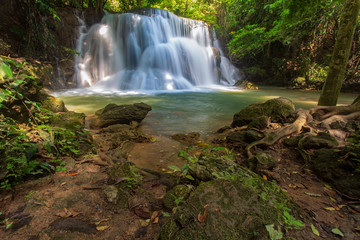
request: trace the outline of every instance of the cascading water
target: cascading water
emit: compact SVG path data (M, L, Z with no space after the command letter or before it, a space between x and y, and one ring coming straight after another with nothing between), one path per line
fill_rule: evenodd
M93 25L87 33L82 28L77 50L80 53L76 61L76 76L80 87L91 87L98 90L159 90L190 89L196 86L207 86L217 84L234 84L240 77L239 72L222 53L217 43L215 35L211 38L209 29L206 23L189 19L182 18L164 10L156 9L141 10L141 14L130 13L118 14L106 14L100 23Z

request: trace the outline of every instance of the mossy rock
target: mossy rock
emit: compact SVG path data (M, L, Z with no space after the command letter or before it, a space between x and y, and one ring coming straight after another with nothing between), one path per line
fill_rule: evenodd
M335 137L323 132L320 132L319 134L315 136L311 135L308 135L300 139L298 145L300 149L313 149L328 148L332 148L338 146L339 143L338 142Z
M252 130L245 130L233 132L231 132L226 136L226 140L227 144L231 144L230 145L244 148L249 144L253 142L257 141L263 138L264 136L264 134L255 130L251 129Z
M283 213L285 208L291 209L290 199L289 201L280 189L265 182L259 178L253 178L253 176L246 176L246 171L244 171L242 176L234 177L231 179L217 179L207 182L202 182L183 205L177 208L173 216L162 228L159 239L163 240L168 239L194 240L201 239L227 239L231 240L236 239L269 239L269 235L265 226L271 224L278 226L283 225ZM204 215L206 204L209 210L203 223L198 220L198 215ZM290 215L298 216L298 212L295 209ZM277 206L271 202L273 201L278 202ZM269 201L270 198L274 200Z
M270 121L269 117L265 116L260 116L249 123L248 128L249 129L256 128L254 129L262 130L266 129L268 127L270 123Z
M341 192L349 196L356 198L360 198L360 173L356 171L353 164L349 160L339 161L341 158L347 154L347 151L339 149L319 149L312 158L311 167L315 174L329 183Z
M271 122L282 122L286 120L295 110L295 106L291 100L283 97L278 98L269 100L263 103L255 103L250 105L243 109L239 112L234 115L232 124L230 125L233 127L238 127L242 126L247 125L257 118L265 116L271 118Z
M191 190L192 189L185 185L178 185L174 187L174 188L167 192L164 198L164 205L169 209L171 209L181 204L187 199L190 194Z
M144 103L136 103L132 105L124 105L108 104L105 108L98 110L95 114L99 117L90 124L92 128L102 128L107 127L111 125L118 124L129 124L134 121L139 123L145 118L149 111L151 111L151 106Z
M81 129L83 129L85 125L85 114L83 113L79 113L71 111L66 111L68 112L63 112L56 114L57 118L52 120L52 124L59 127L76 130Z
M237 81L234 85L235 87L246 90L257 90L259 89L258 86L257 86L253 83L246 80L241 80Z
M257 154L251 158L247 160L247 163L249 167L251 170L256 172L260 170L261 169L272 169L276 165L274 160L272 156L271 155L264 152L262 152Z
M55 97L49 96L44 100L42 102L42 107L55 113L62 112L66 112L67 110L64 103L61 99Z

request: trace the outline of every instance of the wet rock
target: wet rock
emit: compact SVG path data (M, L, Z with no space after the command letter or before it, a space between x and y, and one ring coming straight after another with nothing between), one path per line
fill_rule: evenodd
M335 137L323 132L320 132L319 134L315 136L312 135L308 135L304 137L300 140L298 144L299 148L304 149L312 149L329 148L336 147L338 144L338 142Z
M221 57L219 49L212 47L213 55L214 53L216 63L216 67L220 67L221 61Z
M48 96L45 100L42 101L42 107L55 113L62 112L66 112L67 110L64 103L61 99L52 96Z
M103 192L103 193L105 197L108 202L116 204L118 200L119 195L119 191L116 186L111 185L104 187Z
M50 224L50 227L54 230L62 230L74 232L79 232L87 234L97 234L96 225L79 219L73 218L59 218Z
M73 130L79 129L83 129L85 125L85 114L83 113L79 113L71 111L66 111L68 112L63 112L56 114L57 118L52 120L52 124L59 127L70 129L75 129Z
M246 90L258 90L258 86L257 86L251 82L250 82L246 80L241 80L237 81L234 85L235 86L238 88Z
M102 128L107 127L111 125L118 124L129 124L133 121L140 123L146 116L149 111L151 111L151 106L144 103L136 103L132 105L123 105L109 104L103 109L98 110L95 114L99 117L93 121L90 125L93 128Z
M231 129L231 127L229 126L226 126L222 127L215 132L218 133L222 133L226 132L226 131Z
M264 103L255 103L250 105L243 109L239 112L234 115L232 124L230 125L233 127L238 127L242 126L247 125L253 121L253 120L263 116L270 117L272 122L281 122L285 120L292 114L295 109L293 102L289 99L281 97L269 100Z
M176 134L170 137L173 139L177 141L185 143L194 144L198 142L200 138L200 133L196 132L191 132L187 134Z
M164 200L164 205L169 209L171 209L179 205L185 201L190 194L191 190L192 189L185 185L178 185L166 193Z

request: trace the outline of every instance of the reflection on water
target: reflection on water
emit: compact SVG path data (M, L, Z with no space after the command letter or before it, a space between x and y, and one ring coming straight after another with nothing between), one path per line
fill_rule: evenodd
M192 131L196 131L205 134L214 131L222 126L231 124L233 115L248 105L255 102L263 102L269 99L275 98L280 96L290 98L295 104L297 108L309 108L316 105L320 93L307 91L293 90L271 87L264 87L260 90L254 91L235 91L230 89L218 91L219 90L206 90L186 92L162 92L142 94L133 92L129 94L119 93L96 93L72 91L54 94L63 100L69 110L90 114L110 103L121 104L132 104L138 102L143 102L150 105L153 109L142 123L145 131L154 134L171 135L175 133L186 133ZM355 94L341 94L338 104L351 104L357 95Z

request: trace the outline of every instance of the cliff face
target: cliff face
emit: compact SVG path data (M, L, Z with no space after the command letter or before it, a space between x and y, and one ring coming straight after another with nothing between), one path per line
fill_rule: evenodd
M53 66L53 70L52 79L45 84L47 88L51 89L70 88L76 85L72 82L74 70L74 57L76 53L76 43L81 25L79 18L83 20L87 27L101 20L103 13L98 13L93 9L89 9L79 10L67 7L55 9L55 13L60 19L55 18L47 9L41 9L36 5L25 0L10 0L4 2L0 10L0 55L4 55L14 57L22 57L43 62L50 62Z

